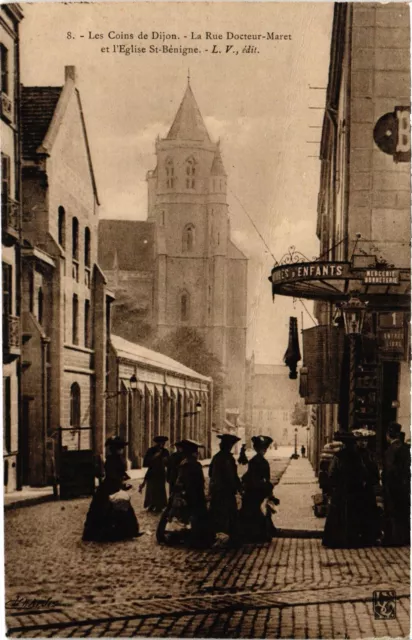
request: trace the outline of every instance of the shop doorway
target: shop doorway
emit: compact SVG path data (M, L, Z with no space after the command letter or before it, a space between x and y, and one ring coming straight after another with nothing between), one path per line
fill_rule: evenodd
M382 455L387 448L386 435L387 428L390 422L396 421L397 417L397 404L398 396L399 374L399 363L391 361L382 361L381 407L381 429L379 445L380 449L378 453Z

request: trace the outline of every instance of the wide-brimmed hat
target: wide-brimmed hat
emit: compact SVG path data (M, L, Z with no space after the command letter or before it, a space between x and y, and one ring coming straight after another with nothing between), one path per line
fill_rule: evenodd
M124 447L129 443L121 437L119 436L111 436L106 440L105 445L106 446L112 448L122 448Z
M374 430L363 427L363 428L356 429L352 431L353 435L356 439L363 439L372 437L376 436L376 432Z
M273 439L268 436L260 435L258 436L253 436L251 440L252 440L253 445L258 446L262 446L266 448L273 442Z
M153 441L157 443L167 442L168 441L168 437L166 436L158 435L153 438Z
M180 442L180 446L186 451L197 451L199 447L200 448L204 446L200 443L196 441L188 439L184 439Z
M216 437L220 439L222 443L232 446L239 441L240 441L240 438L235 435L231 434L220 434Z

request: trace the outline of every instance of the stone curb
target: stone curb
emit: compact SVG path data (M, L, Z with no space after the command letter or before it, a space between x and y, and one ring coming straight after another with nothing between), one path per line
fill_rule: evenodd
M28 497L23 499L8 503L4 503L4 511L12 510L24 507L34 506L40 504L48 502L56 501L60 499L52 494L50 495Z

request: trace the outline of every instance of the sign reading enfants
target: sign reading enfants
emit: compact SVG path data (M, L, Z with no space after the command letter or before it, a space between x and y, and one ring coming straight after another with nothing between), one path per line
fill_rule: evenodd
M350 265L348 263L326 262L312 262L314 263L294 264L280 267L276 267L272 271L272 283L287 281L312 280L325 278L330 279L340 279L348 277Z

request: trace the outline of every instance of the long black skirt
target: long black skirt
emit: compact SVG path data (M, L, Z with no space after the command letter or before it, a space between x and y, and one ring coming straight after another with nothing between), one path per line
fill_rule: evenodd
M134 538L139 536L139 525L133 508L131 504L124 510L119 510L110 500L107 492L102 485L97 490L93 498L87 515L82 540L87 541L105 542L125 540Z

